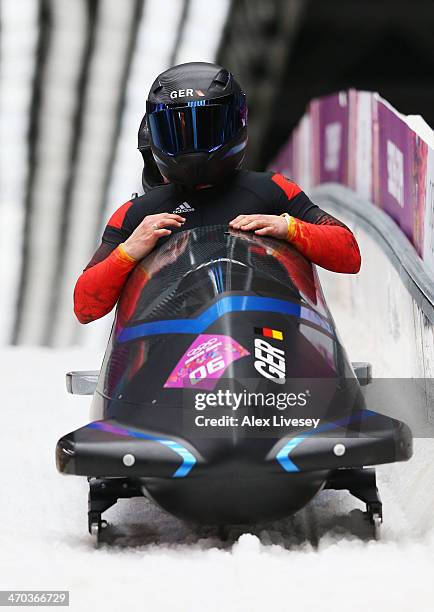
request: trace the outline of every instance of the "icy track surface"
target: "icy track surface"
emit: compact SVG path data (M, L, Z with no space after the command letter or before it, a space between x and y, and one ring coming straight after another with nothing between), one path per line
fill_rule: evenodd
M434 470L426 461L426 448L417 444L413 461L397 466L408 473L406 491L395 490L394 470L386 467L379 469L379 483L384 505L385 521L381 543L370 541L364 529L360 504L346 493L322 492L307 508L291 518L277 523L260 525L248 530L231 529L227 540L221 540L215 530L186 525L141 499L123 501L105 514L114 526L113 542L96 550L86 530L87 483L84 478L60 476L55 469L54 450L57 438L88 421L89 398L67 396L63 376L67 370L99 368L101 355L87 351L9 348L0 351L2 406L0 457L1 475L0 536L0 589L69 589L72 610L131 611L139 610L184 612L209 611L264 612L268 610L339 610L424 611L433 609L434 531L433 505L434 487L421 486L411 475Z

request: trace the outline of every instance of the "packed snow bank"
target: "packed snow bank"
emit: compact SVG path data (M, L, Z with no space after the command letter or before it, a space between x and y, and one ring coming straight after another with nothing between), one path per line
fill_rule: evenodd
M385 522L382 542L368 541L361 515L361 504L344 492L323 491L305 510L287 520L246 529L232 528L224 541L215 530L188 525L170 516L143 499L124 500L105 514L114 526L110 544L96 550L86 530L86 510L87 484L85 479L58 475L54 461L54 450L57 438L88 421L89 398L69 396L65 392L64 372L71 369L91 369L99 366L101 355L90 351L11 348L0 351L0 369L2 373L2 435L0 449L0 464L2 468L2 503L0 507L0 589L70 589L72 610L147 610L186 612L217 610L261 612L269 608L326 611L380 609L408 610L410 605L416 609L428 609L433 601L432 566L434 559L434 535L432 517L421 519L417 508L432 508L434 490L424 482L413 482L410 501L397 486L394 471L386 467L380 471L380 485L384 503ZM416 454L412 464L429 473L426 456ZM350 339L345 318L339 318L342 331ZM410 464L399 464L397 471Z

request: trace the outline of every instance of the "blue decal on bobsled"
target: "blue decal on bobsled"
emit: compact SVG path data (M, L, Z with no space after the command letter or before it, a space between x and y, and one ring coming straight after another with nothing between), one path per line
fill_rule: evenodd
M289 455L297 446L307 438L313 435L338 428L357 421L361 421L372 416L376 416L378 413L368 410L364 410L343 418L333 423L328 423L316 429L304 432L303 435L297 436L289 440L278 452L275 457L279 464L288 472L301 472L300 468L290 459Z
M184 333L198 334L202 333L217 320L225 314L233 312L252 311L275 312L297 317L319 325L328 332L333 334L332 326L315 312L296 303L292 303L281 299L253 296L225 296L210 306L196 318L190 319L181 319L157 321L139 324L122 330L118 338L119 343L125 342L146 336L153 335Z
M121 427L102 421L97 421L88 424L87 427L104 431L117 435L126 436L147 440L155 441L169 448L170 448L182 458L183 462L178 468L172 476L174 478L186 477L196 463L196 459L192 453L178 442L168 439L162 438L149 434Z

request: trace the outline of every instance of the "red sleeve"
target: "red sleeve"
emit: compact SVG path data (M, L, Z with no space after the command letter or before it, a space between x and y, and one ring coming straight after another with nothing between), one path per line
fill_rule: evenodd
M102 317L110 311L116 303L127 278L137 262L128 256L120 245L127 239L131 232L126 223L126 215L134 202L128 201L115 211L109 220L104 231L102 242L76 283L74 294L74 311L80 323L87 323Z
M294 245L301 254L314 263L324 268L335 272L346 273L356 273L360 270L361 258L357 242L351 231L343 225L329 224L323 219L321 224L308 223L291 216L288 231L288 241Z
M87 323L100 318L112 310L117 301L127 279L137 262L126 254L119 245L105 259L86 269L79 278L76 284L74 292L74 311L80 323Z
M122 229L125 219L126 215L128 211L131 207L133 203L131 200L129 200L117 209L112 215L109 220L107 226L118 229Z
M272 176L272 182L280 188L279 202L285 212L291 215L288 231L288 241L296 247L299 252L312 262L334 272L349 273L356 273L360 270L361 262L360 254L356 239L350 230L343 223L314 204L295 182L289 180L278 172Z
M280 173L275 173L272 177L273 182L280 187L280 188L285 194L288 200L291 200L301 193L301 189L295 182L291 181Z

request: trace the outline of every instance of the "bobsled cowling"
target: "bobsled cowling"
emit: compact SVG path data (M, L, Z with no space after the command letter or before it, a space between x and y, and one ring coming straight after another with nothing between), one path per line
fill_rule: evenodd
M241 522L282 517L303 507L325 484L334 470L405 460L411 455L411 432L403 422L381 415L367 407L321 290L315 268L285 242L213 226L193 229L175 234L138 265L130 277L121 297L92 405L92 422L58 440L56 461L60 472L96 477L131 479L150 497L176 516L203 522ZM272 397L295 396L297 405L282 407L252 404L251 397ZM211 397L236 398L251 400L237 406L206 404ZM198 425L196 419L223 418L224 426Z

